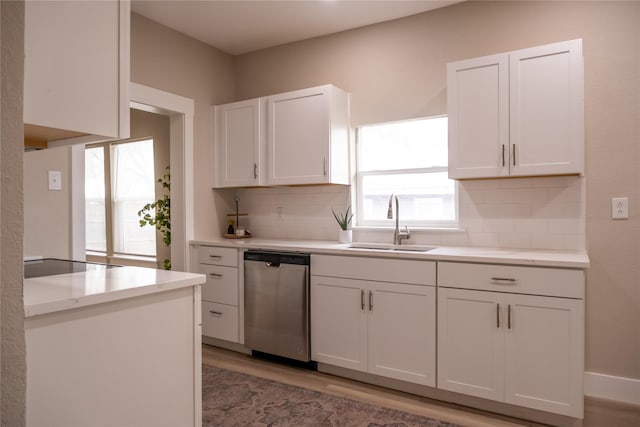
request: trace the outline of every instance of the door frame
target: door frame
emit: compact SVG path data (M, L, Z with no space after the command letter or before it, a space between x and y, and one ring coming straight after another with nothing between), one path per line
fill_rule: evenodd
M168 116L170 120L170 159L171 181L171 224L172 232L171 255L172 269L185 272L190 264L188 242L194 238L194 199L193 195L194 179L194 100L192 99L140 84L131 81L130 86L130 107L140 110Z

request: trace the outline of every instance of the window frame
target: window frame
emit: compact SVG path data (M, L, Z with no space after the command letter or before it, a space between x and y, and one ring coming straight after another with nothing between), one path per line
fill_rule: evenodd
M145 141L151 141L153 144L153 137L145 137L123 140L94 143L85 145L85 150L97 148L102 148L104 157L104 175L105 197L105 242L106 248L104 251L85 248L85 253L88 259L99 261L117 259L127 259L136 260L144 263L149 262L155 264L157 261L157 243L156 246L156 255L139 254L115 251L114 246L114 207L113 182L112 177L115 172L115 165L112 161L112 152L114 146ZM151 202L155 201L155 195L154 198Z
M366 220L363 218L364 212L364 208L363 179L368 176L403 175L405 174L436 173L448 172L448 165L418 168L372 170L362 171L360 168L362 152L361 148L362 140L361 132L364 127L390 124L447 117L447 115L434 116L362 125L356 128L355 169L355 182L356 180L355 193L356 202L355 211L355 228L366 229L391 229L395 228L395 219ZM402 225L410 226L413 230L420 229L427 230L436 229L440 230L449 229L459 229L459 190L458 181L454 180L454 189L453 193L454 205L454 218L450 220L410 220L402 218L402 209L400 219Z

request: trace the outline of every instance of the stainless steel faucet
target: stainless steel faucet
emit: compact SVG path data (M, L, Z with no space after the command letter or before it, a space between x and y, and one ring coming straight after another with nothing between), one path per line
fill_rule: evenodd
M400 231L399 226L399 202L398 198L395 194L391 194L389 201L387 219L393 219L393 213L392 202L395 197L395 211L396 209L395 223L394 238L393 245L401 245L403 239L410 239L411 235L409 230L407 226L405 226L405 231Z

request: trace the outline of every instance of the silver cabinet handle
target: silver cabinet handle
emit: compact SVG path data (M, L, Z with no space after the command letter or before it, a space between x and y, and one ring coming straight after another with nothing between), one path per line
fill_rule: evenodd
M508 308L508 329L511 330L511 317L512 313L511 306L509 303Z
M491 277L491 281L495 283L495 284L508 285L516 285L517 283L517 279L513 278L492 277Z
M257 179L257 165L258 164L254 163L253 173L254 175L254 179Z
M372 311L373 309L373 292L371 291L369 291L369 311Z
M327 174L327 160L325 156L323 159L323 173L325 177Z
M210 310L209 309L209 313L212 315L220 317L224 314L221 312Z
M503 143L501 146L502 167L506 166L505 165L505 146Z
M496 326L499 330L500 326L500 304L496 304Z
M222 274L214 273L209 273L208 275L212 277L218 278L222 278L223 276Z
M516 144L513 144L512 147L513 147L512 152L513 166L516 166Z
M361 310L365 310L365 294L364 290L361 290Z
M220 259L223 257L219 255L209 255L209 258L216 259Z

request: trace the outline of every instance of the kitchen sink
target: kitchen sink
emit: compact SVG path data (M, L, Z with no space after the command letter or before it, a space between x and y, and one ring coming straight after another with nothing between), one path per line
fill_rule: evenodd
M406 252L427 252L431 250L438 248L434 246L408 245L395 245L389 244L367 243L359 243L352 243L347 247L350 249L370 250L383 251Z

